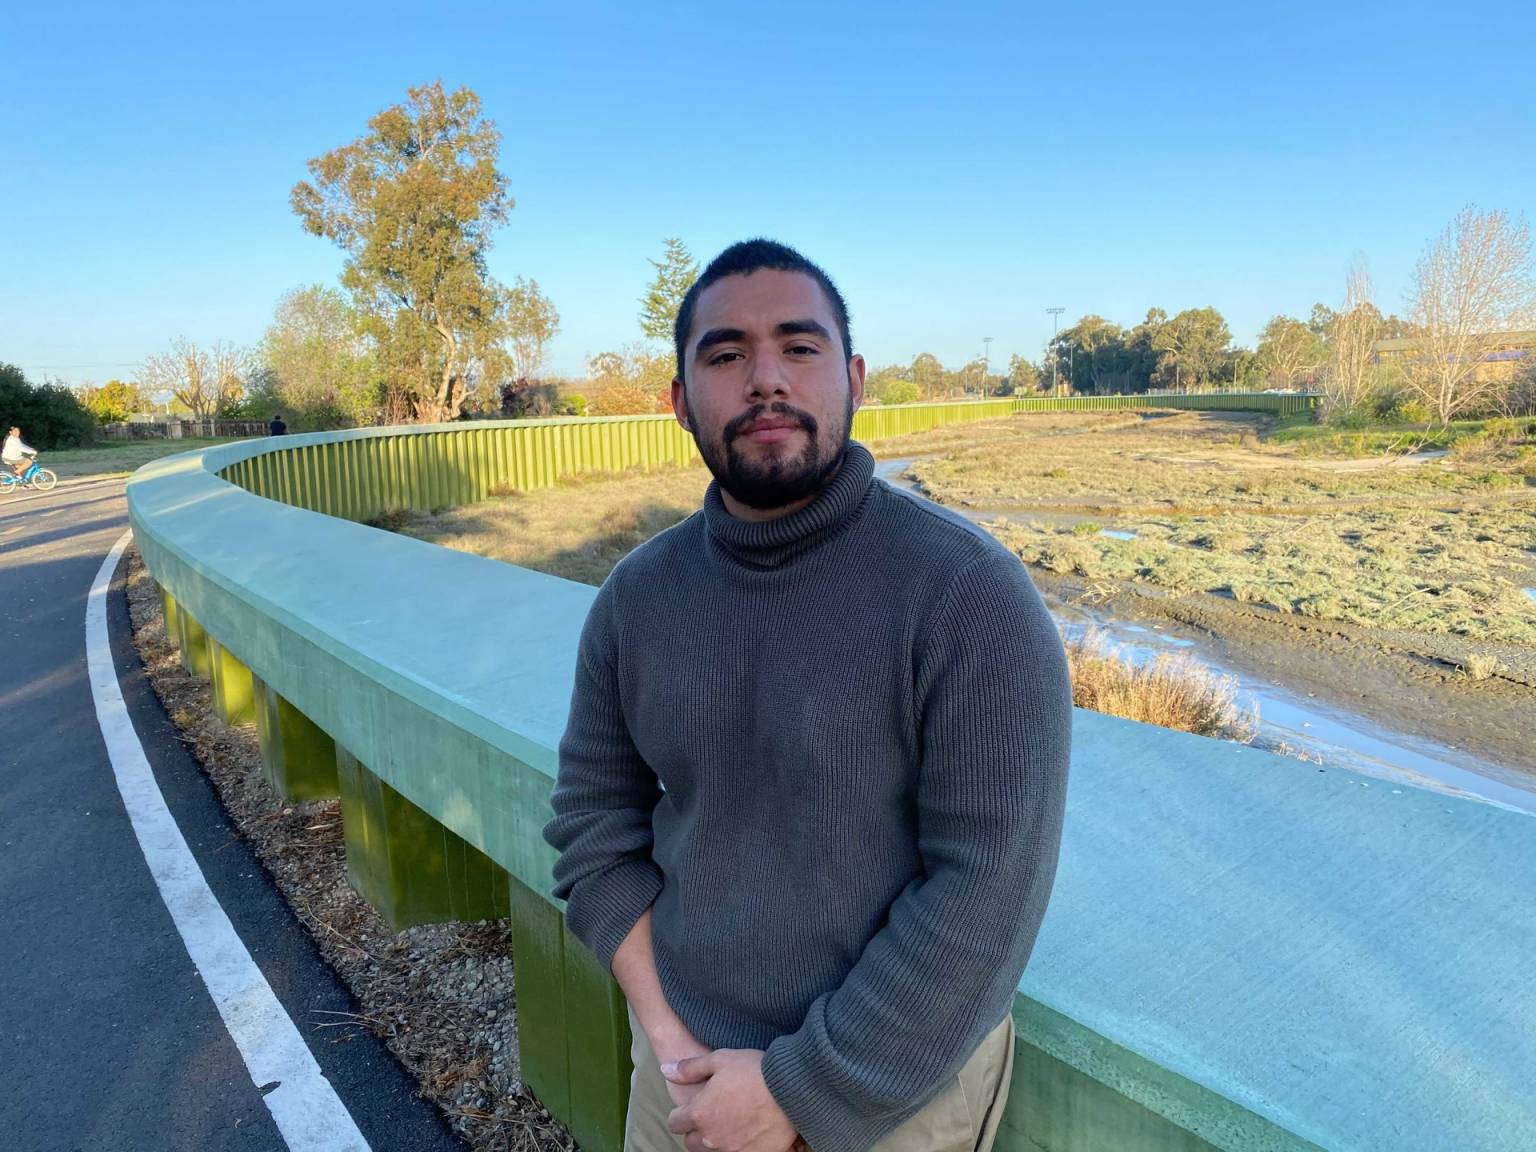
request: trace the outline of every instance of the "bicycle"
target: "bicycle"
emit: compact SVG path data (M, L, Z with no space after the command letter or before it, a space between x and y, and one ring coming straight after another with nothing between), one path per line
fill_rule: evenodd
M22 476L18 476L8 467L0 468L0 496L9 495L24 488L29 488L42 492L50 491L57 485L58 479L56 473L41 467L34 458Z

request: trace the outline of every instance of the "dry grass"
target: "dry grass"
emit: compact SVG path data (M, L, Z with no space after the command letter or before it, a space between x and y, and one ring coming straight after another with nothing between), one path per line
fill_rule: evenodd
M395 519L390 526L412 537L595 586L600 584L618 560L643 541L687 517L700 506L710 475L702 466L604 476L576 477L553 488L492 499L435 515L409 515Z
M1260 414L1200 412L1140 416L1133 425L1120 413L1103 416L1103 426L1042 427L1028 414L986 423L1002 427L971 443L963 443L912 469L926 493L945 504L982 508L1059 509L1127 514L1167 511L1210 514L1227 511L1329 510L1350 502L1373 503L1387 495L1442 500L1449 496L1474 496L1522 485L1516 470L1497 466L1502 457L1489 456L1492 467L1424 466L1394 458L1362 461L1301 456L1295 443L1270 448L1255 437L1274 421Z
M1135 662L1100 634L1092 634L1067 644L1075 706L1194 734L1250 742L1257 731L1256 717L1236 706L1237 681L1229 676L1218 676L1186 654L1159 654L1153 661Z
M1497 674L1501 671L1501 664L1497 657L1484 653L1473 653L1467 660L1465 666L1466 676L1475 681L1484 681Z
M911 471L931 496L944 502L999 512L989 528L1029 564L1089 579L1150 583L1177 593L1210 593L1320 619L1536 646L1536 621L1521 587L1536 584L1536 492L1526 472L1535 453L1527 424L1493 421L1482 434L1463 438L1449 460L1430 462L1296 457L1294 444L1274 449L1242 442L1268 419L1237 414L1183 413L1130 423L1116 413L1095 433L1091 424L1036 426L1030 416L995 422L985 438L914 465ZM1098 533L1101 524L1135 532L1135 540L1119 540Z
M1207 592L1304 616L1536 646L1536 615L1521 587L1532 583L1531 549L1536 543L1536 501L1483 502L1461 508L1402 505L1342 509L1330 515L1282 517L1247 514L1122 519L1116 525L1136 533L1132 541L1076 532L1073 527L1034 519L992 522L988 528L1027 563L1088 579L1133 581L1157 585L1173 592Z

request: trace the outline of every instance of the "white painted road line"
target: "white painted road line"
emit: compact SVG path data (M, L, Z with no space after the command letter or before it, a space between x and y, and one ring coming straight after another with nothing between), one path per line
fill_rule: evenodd
M108 641L106 603L112 575L132 536L126 531L102 564L89 595L85 621L88 668L97 715L120 792L146 862L189 953L247 1067L255 1086L265 1090L264 1101L291 1152L369 1152L369 1147L214 896L169 811L148 764L121 695Z

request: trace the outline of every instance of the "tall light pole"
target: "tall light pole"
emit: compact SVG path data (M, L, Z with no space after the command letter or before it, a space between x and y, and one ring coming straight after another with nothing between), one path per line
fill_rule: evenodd
M990 344L993 338L989 336L983 338L984 350L984 365L980 391L982 399L985 399L987 394L987 380L989 371L990 355Z
M1053 316L1052 357L1052 392L1053 396L1058 393L1057 372L1057 363L1059 356L1055 349L1057 320L1064 311L1064 307L1050 307L1045 310Z

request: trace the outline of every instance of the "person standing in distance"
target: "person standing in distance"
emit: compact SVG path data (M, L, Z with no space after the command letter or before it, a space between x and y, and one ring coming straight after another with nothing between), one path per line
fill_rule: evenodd
M1057 864L1070 749L1071 691L1061 638L1018 558L962 517L874 478L874 458L849 436L866 377L863 358L853 354L846 305L828 275L790 247L755 239L732 246L712 261L686 296L676 321L673 408L714 476L699 511L626 555L598 591L583 628L546 839L560 854L553 875L569 928L615 976L629 1003L635 1065L624 1145L629 1152L787 1152L943 1152L990 1149L1007 1095L1014 1045L1011 1005L1047 903Z
M275 414L269 426L270 435L277 436L286 434L286 425L280 414Z

